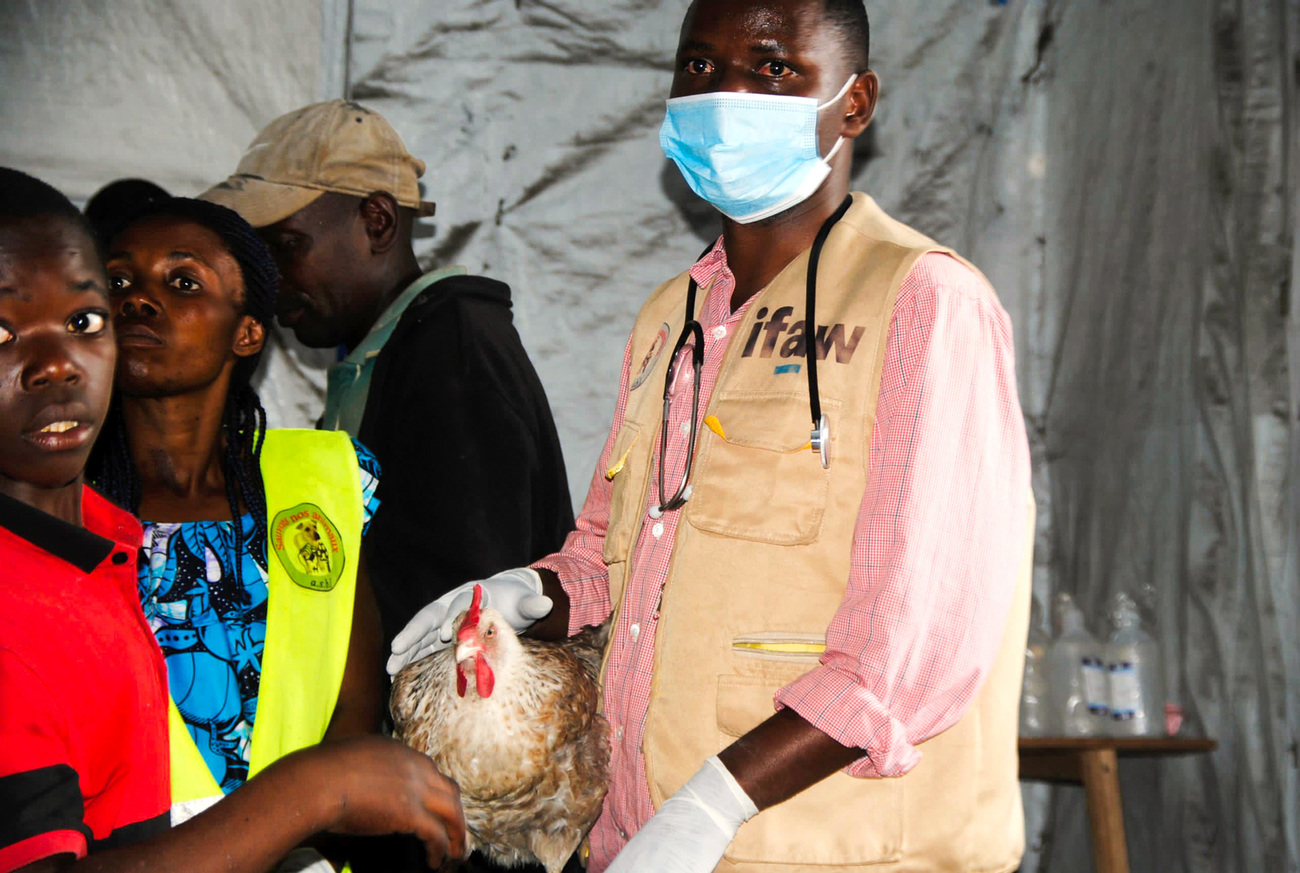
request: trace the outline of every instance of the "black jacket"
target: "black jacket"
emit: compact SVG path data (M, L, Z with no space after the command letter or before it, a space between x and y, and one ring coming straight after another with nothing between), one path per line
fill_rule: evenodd
M375 453L382 467L377 496L381 502L364 541L366 559L384 627L385 646L418 610L458 584L526 564L558 549L575 524L560 443L544 390L513 325L509 286L478 276L453 276L432 284L408 306L376 361L358 439Z

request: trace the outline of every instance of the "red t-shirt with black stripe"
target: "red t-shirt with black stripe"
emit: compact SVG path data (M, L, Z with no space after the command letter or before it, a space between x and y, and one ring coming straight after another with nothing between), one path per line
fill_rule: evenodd
M137 557L142 535L137 521L87 488L83 490L83 529L0 494L0 873L63 853L80 857L100 849L130 843L168 828L170 796L165 661L142 615L137 593Z

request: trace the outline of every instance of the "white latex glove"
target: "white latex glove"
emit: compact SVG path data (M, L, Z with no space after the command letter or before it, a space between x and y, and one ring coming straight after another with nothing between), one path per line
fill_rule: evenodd
M759 812L755 805L718 758L714 756L708 759L701 768L682 788L666 801L648 822L633 837L607 869L607 873L711 873L718 864L741 825Z
M466 583L450 591L420 610L394 639L386 671L394 676L407 665L450 645L454 635L454 622L471 604L474 585L483 585L482 607L496 609L518 633L549 614L554 605L550 597L544 596L540 575L530 568L516 568L501 572L485 580Z

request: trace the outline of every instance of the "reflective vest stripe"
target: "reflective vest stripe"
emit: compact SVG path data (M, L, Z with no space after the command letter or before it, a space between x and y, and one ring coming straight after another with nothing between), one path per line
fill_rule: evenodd
M330 521L342 547L328 555L328 561L342 561L342 572L331 590L321 590L296 582L284 565L287 559L272 546L273 531L267 531L268 591L266 635L261 662L262 674L250 752L250 778L288 753L320 742L329 724L342 681L349 645L362 521L362 496L355 452L347 433L306 430L268 430L261 452L261 468L266 496L268 524L274 528L278 514L307 503ZM223 794L173 703L169 705L170 750L173 815L187 818ZM293 538L284 537L291 549Z

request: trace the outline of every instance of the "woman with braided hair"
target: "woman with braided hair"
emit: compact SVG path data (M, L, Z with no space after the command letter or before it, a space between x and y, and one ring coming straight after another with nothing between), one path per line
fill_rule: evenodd
M211 804L282 755L320 740L375 731L381 721L380 630L360 551L359 540L374 510L379 467L369 452L342 433L267 430L265 414L251 382L273 317L278 280L273 261L253 229L228 208L178 197L153 205L119 231L108 246L107 267L112 319L118 346L115 402L89 471L98 490L141 518L145 529L139 597L166 659L172 700L171 726L174 823Z

